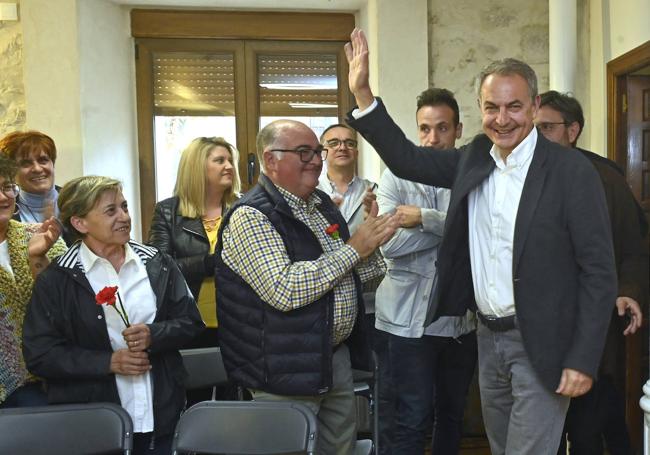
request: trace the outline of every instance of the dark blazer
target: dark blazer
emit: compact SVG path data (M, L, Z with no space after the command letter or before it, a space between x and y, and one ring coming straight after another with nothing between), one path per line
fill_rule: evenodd
M618 295L632 298L640 304L643 312L647 313L648 278L648 225L643 212L631 191L620 168L613 162L601 156L586 150L578 149L591 161L598 173L602 182L610 218L618 279ZM627 324L625 318L619 317L615 308L612 314L599 374L611 376L620 390L624 390L625 372L625 343L623 333Z
M601 183L592 165L578 152L552 143L539 135L522 193L515 225L513 252L513 284L516 313L525 348L533 367L544 384L551 390L556 390L563 368L571 368L596 377L610 316L616 297L616 278L609 220ZM426 184L451 188L451 196L442 243L439 248L437 267L439 278L437 291L430 308L430 320L445 315L463 315L468 308L476 308L472 282L468 235L468 194L485 180L496 166L489 153L492 142L484 135L479 135L468 145L456 151L440 151L413 145L391 119L381 101L376 109L360 119L347 120L377 151L396 176Z
M213 276L214 270L210 266L214 262L205 259L209 252L209 241L202 222L200 218L187 218L178 214L179 197L171 197L156 204L147 242L175 259L193 295L197 299L203 279Z

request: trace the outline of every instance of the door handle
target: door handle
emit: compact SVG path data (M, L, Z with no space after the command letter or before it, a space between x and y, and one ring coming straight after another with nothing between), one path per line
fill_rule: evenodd
M254 153L248 153L247 158L247 176L248 184L249 186L253 185L255 174L255 165L256 161Z

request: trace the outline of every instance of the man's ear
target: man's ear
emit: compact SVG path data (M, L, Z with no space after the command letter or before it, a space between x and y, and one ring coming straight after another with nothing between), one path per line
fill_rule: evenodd
M84 219L76 216L71 216L70 221L71 225L79 232L85 235L88 231Z
M462 135L463 127L463 126L462 122L459 122L456 128L456 139L460 139Z
M264 168L266 171L270 171L275 169L278 159L274 152L269 151L265 151L263 154Z
M571 124L567 126L567 132L570 144L574 144L575 143L580 133L580 127L579 123L576 121L571 123Z

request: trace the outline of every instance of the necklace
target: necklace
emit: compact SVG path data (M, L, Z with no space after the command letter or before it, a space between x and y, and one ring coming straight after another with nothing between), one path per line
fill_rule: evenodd
M216 217L212 218L202 218L202 220L204 227L207 232L210 232L215 231L221 219L221 215Z

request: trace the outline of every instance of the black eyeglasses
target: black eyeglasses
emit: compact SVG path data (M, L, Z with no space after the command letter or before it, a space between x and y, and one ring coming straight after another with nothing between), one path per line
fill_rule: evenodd
M307 147L299 147L295 149L272 149L268 151L273 152L281 152L296 153L300 155L300 160L305 163L311 162L315 155L320 156L322 160L326 160L328 150L322 147L324 146L320 146L314 149Z
M353 149L357 148L358 142L357 140L351 139L340 140L340 139L335 138L330 140L329 140L325 143L327 147L332 148L337 148L341 146L341 145L345 145L348 148Z
M3 184L0 188L0 189L5 196L9 198L16 198L20 191L20 189L17 184L11 183L7 183L9 184Z
M556 125L562 125L567 126L570 124L566 122L540 122L535 125L543 132L551 132L555 130Z

